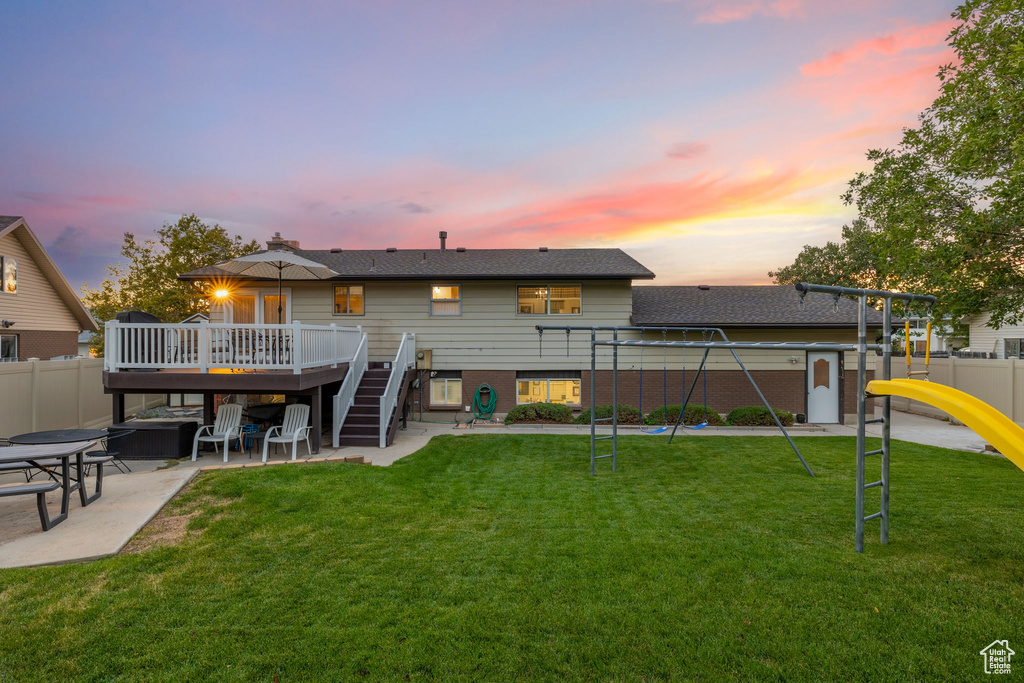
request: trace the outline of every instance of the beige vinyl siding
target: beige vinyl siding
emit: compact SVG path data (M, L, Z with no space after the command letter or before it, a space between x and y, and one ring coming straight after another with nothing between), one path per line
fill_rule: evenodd
M326 282L288 282L293 291L292 319L309 324L361 325L368 336L370 356L373 361L392 360L403 332L417 334L417 349L432 351L432 368L438 370L582 370L590 368L589 334L573 333L566 354L566 338L563 332L546 332L541 356L535 325L629 326L633 294L629 281L582 281L582 315L517 315L516 285L547 284L540 281L419 281L365 282L365 315L333 315L333 284ZM856 330L729 330L730 339L740 341L856 341ZM750 369L802 370L805 366L804 352L746 350L738 353ZM461 316L430 316L430 284L461 284L462 308ZM729 351L715 350L709 357L709 369L737 369L735 362ZM640 369L640 354L637 348L623 348L619 356L619 369ZM661 349L647 348L644 353L644 369L660 368L665 359ZM679 369L685 358L681 348L668 351L669 368ZM599 349L599 369L611 369L612 350L607 347ZM691 348L684 353L688 369L699 366L701 351ZM846 369L856 369L856 353L846 353ZM223 321L223 312L216 305L211 309L212 322ZM669 340L681 340L681 333L670 333ZM637 339L639 335L623 333L622 339ZM687 339L699 341L699 335L690 334ZM661 339L659 332L646 339ZM610 333L602 333L601 339L610 339Z
M969 348L975 352L996 353L999 359L1005 358L1003 339L1024 339L1024 324L1012 325L1005 325L998 330L988 326L992 316L988 313L984 313L971 319L969 329Z
M10 331L15 332L21 330L70 331L78 331L80 327L79 323L51 284L14 234L8 234L0 238L0 255L17 258L18 272L18 292L14 294L0 292L0 318L16 321L16 326Z

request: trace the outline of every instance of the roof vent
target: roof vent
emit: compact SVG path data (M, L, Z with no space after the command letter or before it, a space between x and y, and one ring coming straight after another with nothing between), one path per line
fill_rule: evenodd
M424 252L423 251L421 260L420 262L421 264L425 264L427 262L426 259L426 252Z
M698 285L698 289L704 291L709 291L711 287L709 285L703 284L702 285Z
M544 253L548 252L548 247L540 247L538 251Z
M456 250L457 253L465 253L466 249L465 247L457 247Z
M344 249L340 248L331 248L330 251L330 253L342 253Z
M389 247L385 249L387 253L395 253L397 250L397 248L393 247Z

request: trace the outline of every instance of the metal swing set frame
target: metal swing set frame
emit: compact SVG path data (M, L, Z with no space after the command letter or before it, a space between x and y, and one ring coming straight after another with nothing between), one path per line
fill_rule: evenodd
M569 338L572 332L589 332L591 356L590 381L590 473L595 476L597 460L612 459L612 473L617 472L618 442L618 351L620 347L648 347L705 349L702 360L683 404L688 402L701 373L706 373L706 363L711 349L724 349L730 352L810 476L814 474L738 354L737 350L822 351L856 352L858 356L857 381L857 473L855 546L857 552L864 552L864 522L880 519L880 541L887 544L889 527L889 469L891 434L891 401L888 395L882 396L882 416L868 420L866 416L867 397L867 352L882 352L882 380L891 380L892 340L892 300L901 300L909 307L911 303L923 303L928 307L930 332L930 310L937 300L935 296L877 290L798 283L795 287L802 303L807 292L832 294L837 312L840 296L856 296L858 303L858 340L856 344L833 342L758 342L730 341L722 328L700 327L603 326L536 326L542 344L544 331L560 331L566 333L566 353L569 354ZM598 347L610 347L612 352L612 417L596 418L596 379ZM867 344L867 302L869 298L882 300L882 338L879 344ZM640 340L619 340L619 332L702 333L702 341ZM882 424L882 448L866 451L866 428L868 424ZM881 510L865 516L865 491L880 488ZM880 455L881 477L878 481L866 483L866 458ZM598 441L611 440L611 453L598 454ZM597 425L610 422L611 434L598 436ZM673 439L686 411L681 410L669 439ZM598 332L610 332L612 339L598 340Z

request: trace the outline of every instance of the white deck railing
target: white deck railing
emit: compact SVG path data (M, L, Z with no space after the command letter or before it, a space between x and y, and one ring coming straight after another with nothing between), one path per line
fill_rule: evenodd
M351 362L364 336L360 327L349 327L304 325L298 322L282 325L214 324L207 323L187 324L123 323L112 321L105 324L105 371L113 372L129 369L197 369L203 372L215 369L291 370L297 375L302 369Z
M353 359L350 363L348 372L345 377L338 392L333 398L333 420L332 439L333 447L338 448L340 431L354 402L359 385L368 367L367 335L363 334L358 345Z
M380 420L379 443L380 448L387 448L387 431L392 411L396 408L402 382L407 370L416 365L415 335L411 333L404 333L397 354L391 366L391 373L384 393L380 398Z

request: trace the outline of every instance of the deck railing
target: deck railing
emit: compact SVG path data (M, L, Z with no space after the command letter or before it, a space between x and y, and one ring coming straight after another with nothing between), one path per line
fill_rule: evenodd
M333 447L338 448L340 439L340 432L350 410L354 403L356 392L365 373L368 368L368 358L367 335L363 334L356 350L354 357L349 366L349 370L333 400L333 420L332 439Z
M216 324L207 323L189 324L122 323L112 321L105 324L105 371L112 372L131 369L197 369L202 372L219 369L289 370L298 375L305 367L334 366L352 361L363 335L360 327L349 327L305 325L298 322L284 325Z
M380 397L379 430L379 445L382 449L387 447L387 432L392 411L396 408L402 382L407 370L416 366L415 334L404 333L401 342L391 367L391 373L384 394ZM394 419L399 419L397 414Z

